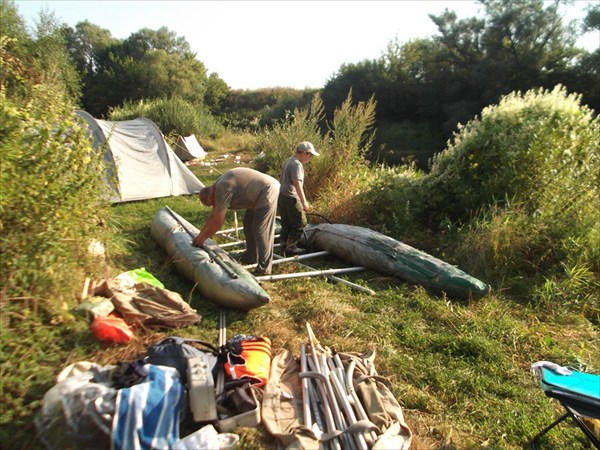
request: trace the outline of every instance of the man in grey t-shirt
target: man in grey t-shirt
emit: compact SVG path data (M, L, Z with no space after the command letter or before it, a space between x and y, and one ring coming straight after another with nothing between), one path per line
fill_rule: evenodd
M192 244L199 247L203 246L206 240L212 236L220 229L224 222L227 209L238 210L245 210L243 226L246 243L246 251L240 260L246 264L257 264L255 275L271 274L272 267L275 221L277 206L277 201L280 185L276 179L258 171L247 168L235 168L225 173L217 179L213 185L203 188L199 194L201 204L213 207L201 231L193 240Z
M306 216L305 212L309 210L309 206L304 193L304 165L310 160L312 156L319 156L314 147L310 142L305 141L298 144L295 154L286 160L283 166L280 180L281 184L278 202L279 212L282 224L280 235L281 251L282 254L298 254L303 252L297 246L297 242L301 237L307 222Z

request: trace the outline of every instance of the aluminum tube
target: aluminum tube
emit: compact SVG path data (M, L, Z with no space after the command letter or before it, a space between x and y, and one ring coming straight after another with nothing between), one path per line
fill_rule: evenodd
M295 273L275 275L269 275L255 277L258 281L272 281L276 280L298 278L316 276L324 276L332 274L357 272L367 270L363 267L353 267L349 268L329 269Z
M370 295L376 295L376 292L368 288L338 277L333 275L326 275L326 278L332 281L341 283L346 285L356 290L367 293ZM311 267L300 263L296 263L301 267L311 270L316 270ZM275 254L274 256L276 259L283 258L282 256ZM277 247L279 244L274 245Z
M317 388L315 384L318 381L313 378L308 378L308 386L309 396L311 400L311 409L314 417L315 423L318 429L318 435L319 439L322 433L327 430L326 424L323 417L324 413L324 408L317 392ZM317 432L313 427L313 431L317 434Z
M364 420L370 420L365 410L363 405L356 392L354 388L353 379L353 375L356 364L355 360L351 360L346 371L346 387L351 397L353 405L359 419ZM377 438L377 434L373 431L369 431L370 435L373 442L375 442ZM344 366L343 365L338 355L336 355L340 365Z
M219 244L219 247L222 249L228 248L235 247L245 244L245 241L236 241L238 242L233 242L221 244Z
M310 394L308 388L308 379L302 377L301 384L303 400L303 405L304 425L308 428L312 428L312 422L310 408ZM301 372L306 372L307 368L306 353L305 344L301 344L300 349L300 354Z
M215 233L216 235L223 234L228 234L234 232L239 231L243 229L243 227L235 227L237 228L232 228L228 229L220 230Z
M239 231L244 227L240 228L238 225L237 211L233 210L234 216L234 224L235 236L238 237L239 235Z
M331 368L329 377L336 394L337 398L343 409L348 422L350 426L356 423L357 419L351 404L348 399L345 389L343 385L344 381L343 374L340 380L338 367L336 367L332 358L328 358L328 363ZM354 435L356 449L367 450L368 446L361 432ZM343 367L341 369L343 373Z
M220 348L226 344L226 314L222 309L219 313L219 346ZM225 376L224 370L220 370L218 373L216 383L216 396L218 397L224 392Z
M319 251L321 252L317 252L299 255L277 259L273 261L273 264L278 264L290 262L294 262L302 260L314 258L327 255L331 253L324 251Z
M313 352L311 355L312 359L307 359L308 366L311 371L305 375L308 376L313 377L319 381L316 385L323 406L326 424L326 431L331 432L338 430L331 407L331 402L328 396L325 386L326 378L323 374L319 372L318 363L316 356ZM341 448L337 437L331 439L331 446L337 450Z
M331 404L333 416L337 424L339 429L343 432L347 429L348 425L338 403L338 398L336 394L330 378L331 374L327 364L327 359L324 353L319 354L320 360L320 372L325 376L325 384ZM349 434L344 434L340 436L345 442L347 448L356 448L353 437Z

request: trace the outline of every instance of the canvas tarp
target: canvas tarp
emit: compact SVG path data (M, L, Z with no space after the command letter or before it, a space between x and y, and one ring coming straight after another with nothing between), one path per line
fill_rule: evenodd
M175 152L179 158L183 161L187 161L195 159L202 159L206 156L206 152L199 143L194 134L186 137L180 136L177 141L175 148Z
M174 153L155 124L149 119L144 118L122 121L107 121L96 119L86 112L79 110L75 113L87 122L93 138L94 147L105 152L104 157L107 167L106 177L115 190L111 198L111 202L121 202L190 194L194 194L204 187L203 183L192 173Z

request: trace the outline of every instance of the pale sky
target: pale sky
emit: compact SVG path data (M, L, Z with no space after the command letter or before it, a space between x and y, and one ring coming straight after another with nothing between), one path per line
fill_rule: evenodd
M35 25L41 10L53 11L58 19L72 27L85 20L109 30L113 37L123 39L144 27L156 30L164 26L186 40L210 73L215 71L232 89L256 89L265 87L320 88L337 72L342 64L375 59L383 54L389 42L396 39L401 43L420 37L426 38L437 34L437 29L427 14L439 15L445 8L455 11L460 19L477 16L481 5L469 0L307 1L189 1L39 0L17 0L16 4L20 14L31 28ZM584 18L584 8L600 0L577 0L574 5L563 11L569 20ZM591 51L600 45L600 33L588 33L578 41L578 45Z

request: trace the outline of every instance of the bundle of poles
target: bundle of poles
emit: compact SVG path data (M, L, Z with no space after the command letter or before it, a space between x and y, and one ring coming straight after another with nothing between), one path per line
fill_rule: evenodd
M300 358L303 405L303 424L314 432L317 437L322 441L324 448L333 450L350 449L366 450L376 441L377 436L367 415L365 409L354 388L353 381L354 364L350 362L345 368L338 355L334 355L327 347L323 348L316 338L309 323L306 324L309 340L308 345L300 344Z

